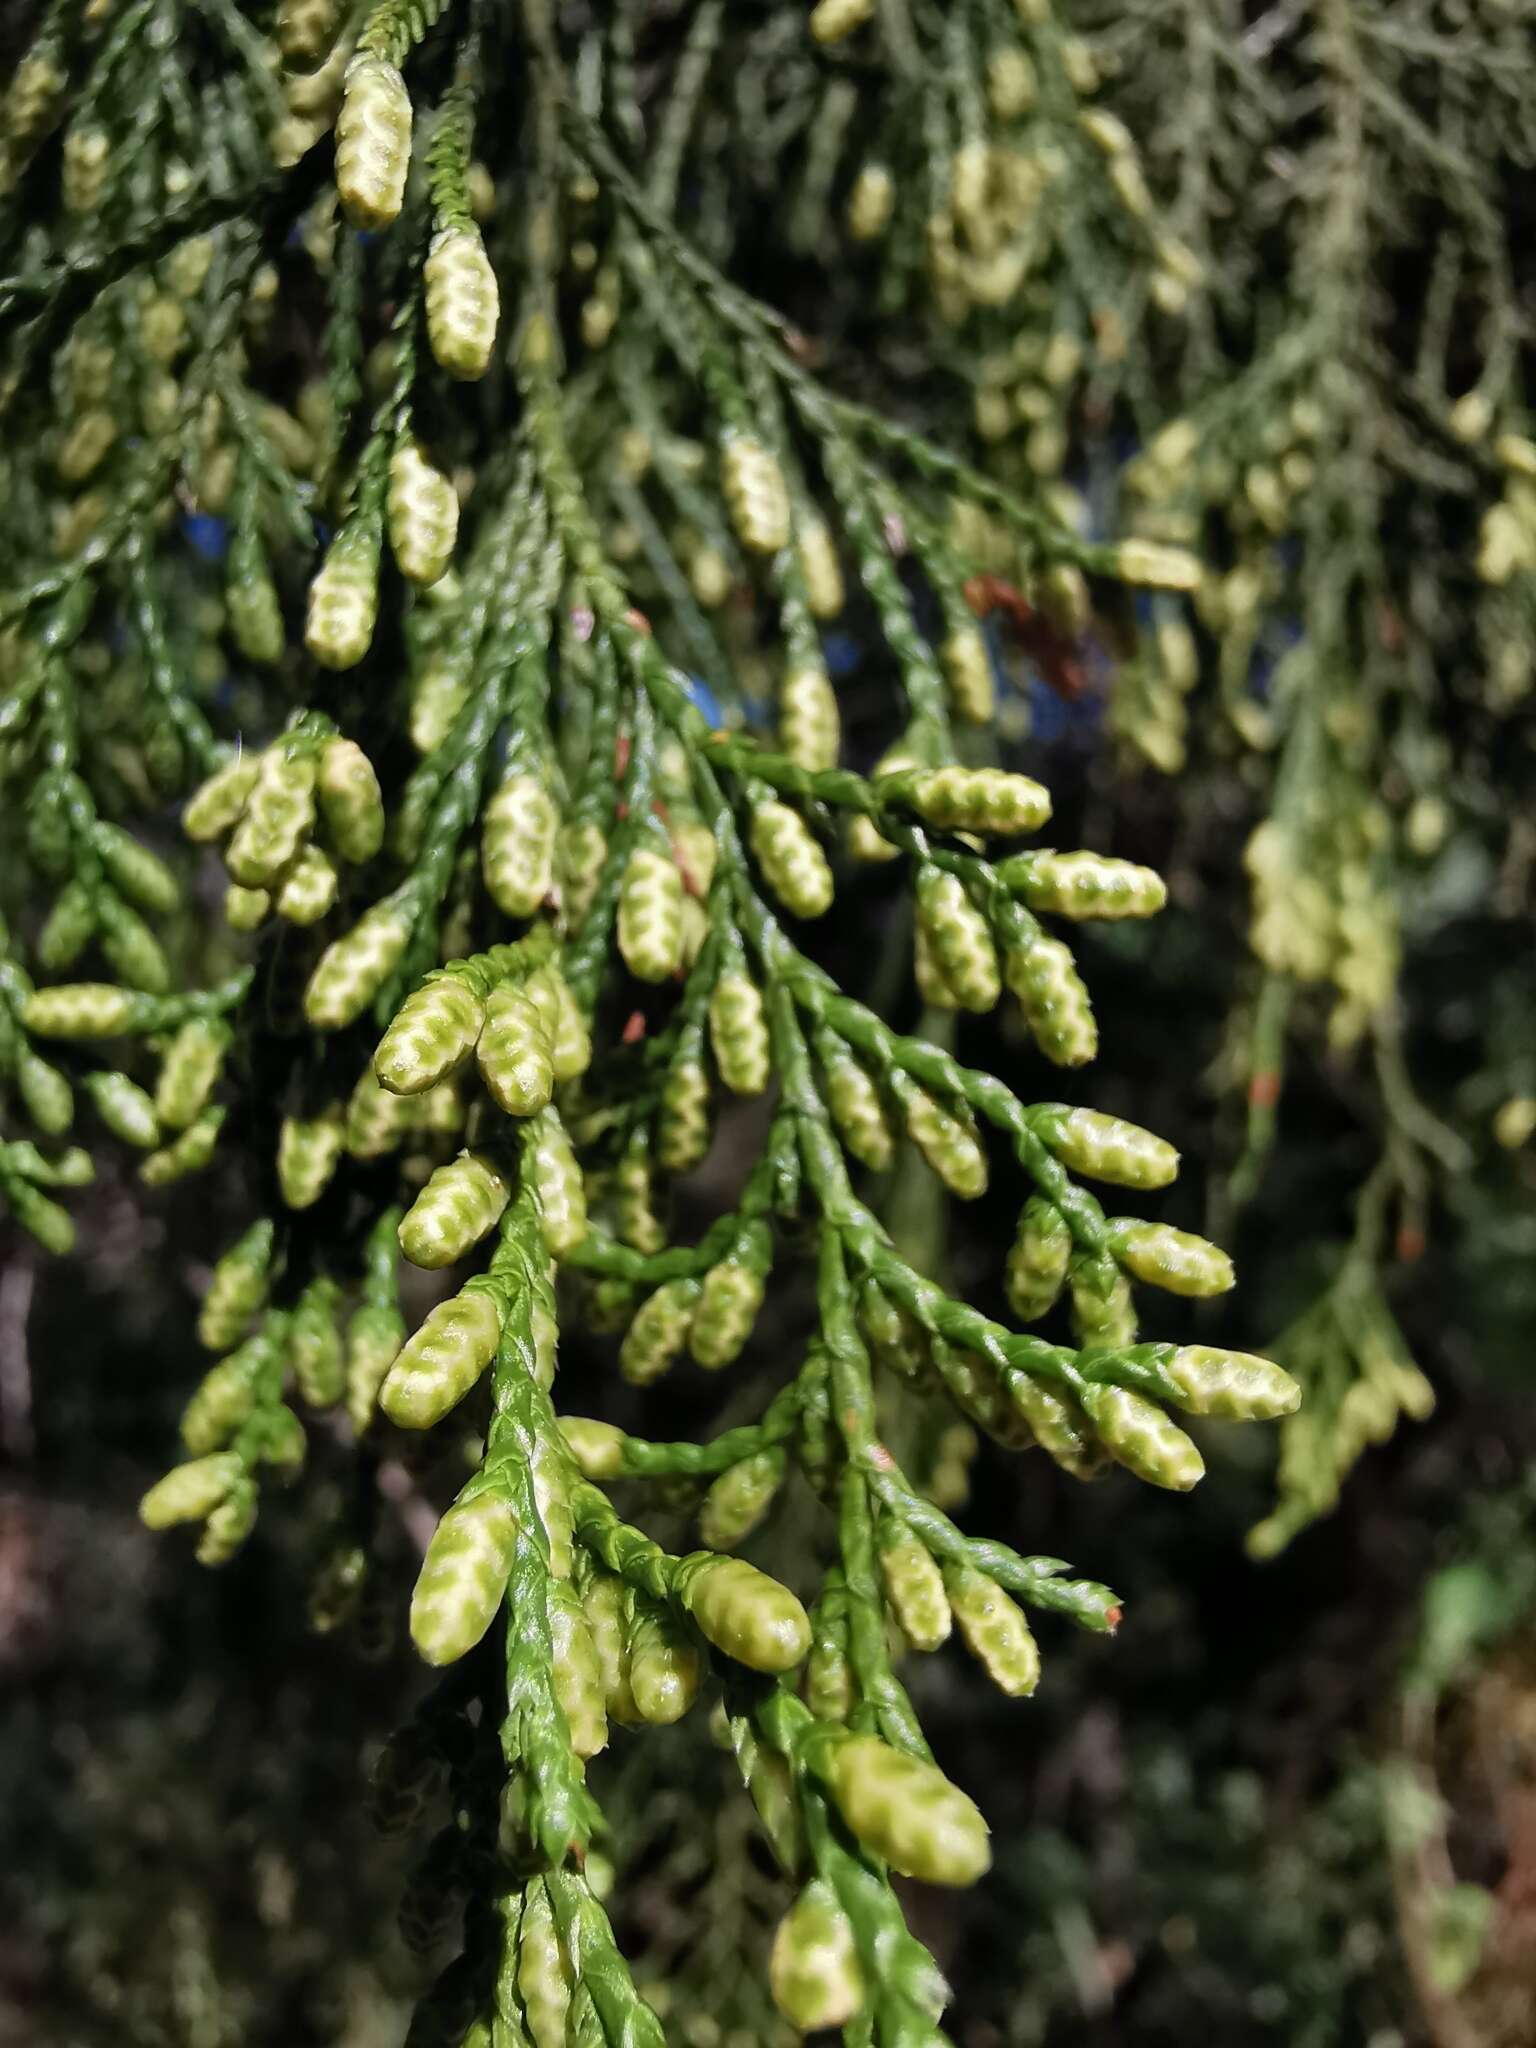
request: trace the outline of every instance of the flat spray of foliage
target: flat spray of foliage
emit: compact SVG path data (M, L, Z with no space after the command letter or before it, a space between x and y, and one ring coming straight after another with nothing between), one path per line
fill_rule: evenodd
M413 1897L429 1943L447 1900L464 1901L462 1950L419 2007L413 2041L631 2047L661 2039L600 1903L589 1761L620 1726L713 1711L784 1878L770 1988L788 2022L902 2047L938 2039L946 1986L904 1923L891 1875L968 1886L989 1864L986 1818L934 1765L893 1658L952 1635L1008 1695L1033 1692L1041 1663L1027 1612L1110 1631L1117 1599L1064 1564L966 1534L894 1458L877 1417L908 1383L996 1439L1088 1478L1112 1460L1152 1485L1188 1489L1204 1468L1177 1416L1286 1416L1298 1386L1264 1357L1138 1338L1137 1287L1208 1297L1234 1278L1220 1249L1159 1222L1107 1214L1084 1182L1143 1193L1171 1182L1178 1156L1144 1128L1016 1088L888 1025L818 965L816 930L848 861L899 863L915 906L915 975L929 1014L1015 1005L1032 1043L1020 1081L1092 1060L1098 1033L1067 938L1073 920L1151 916L1165 889L1145 867L1048 845L1048 790L998 761L993 612L1068 689L1095 612L1143 610L1113 714L1122 740L1167 772L1183 765L1199 619L1238 738L1276 760L1272 814L1251 846L1259 959L1253 1114L1272 1114L1290 990L1329 982L1339 1043L1369 1038L1397 1105L1386 1179L1413 1185L1427 1144L1390 1038L1392 896L1371 789L1381 726L1378 530L1402 450L1361 380L1389 377L1366 323L1367 152L1432 164L1449 221L1410 392L1456 450L1405 465L1414 483L1499 479L1480 560L1494 603L1529 634L1536 454L1514 417L1515 318L1497 231L1420 117L1367 91L1372 56L1403 72L1439 61L1428 7L1325 7L1286 77L1253 55L1233 7L1112 9L1099 45L1039 0L730 9L329 0L55 0L10 82L6 107L0 750L11 927L0 952L0 1196L45 1247L70 1248L66 1192L93 1172L74 1123L138 1150L147 1191L237 1159L250 1220L213 1271L198 1329L215 1360L184 1409L184 1453L142 1502L150 1525L195 1524L203 1562L227 1560L323 1427L375 1458L394 1433L475 1428L472 1466L425 1552L410 1632L439 1679L378 1766L379 1817L403 1827L448 1794ZM561 1329L620 1329L619 1372L644 1387L682 1359L725 1371L746 1347L770 1280L798 1271L815 1295L815 1331L760 1415L703 1443L648 1439L560 1410ZM997 1322L913 1267L867 1197L904 1142L956 1199L982 1197L993 1153L1011 1151L1031 1185L1005 1275L1017 1326L1071 1299L1072 1345ZM1239 191L1293 90L1349 111L1299 166L1310 306L1262 324L1220 248L1213 184ZM854 605L885 652L889 741L852 771L823 630ZM747 236L828 266L838 364L730 278ZM731 1200L695 1243L673 1242L668 1187L702 1162L725 1097L764 1100ZM734 1555L795 1466L823 1508L827 1570L793 1590ZM1168 204L1100 84L1169 76L1191 53L1204 70L1178 137ZM1090 539L1062 467L1118 419L1142 430L1114 542ZM1385 1342L1367 1241L1293 1349ZM623 1479L695 1506L699 1548L672 1556L618 1514L604 1488ZM1497 21L1461 148L1499 151L1522 122ZM1471 270L1486 311L1486 371L1469 397L1445 401L1447 331ZM912 325L951 393L904 402L882 339ZM1247 679L1285 581L1302 626L1263 705ZM413 1332L399 1305L401 1261L454 1279ZM334 1620L368 1576L363 1544L337 1553L319 1602ZM1390 1354L1376 1405L1423 1406L1414 1368ZM1340 1436L1293 1460L1306 1515ZM1240 375L1224 352L1265 327Z

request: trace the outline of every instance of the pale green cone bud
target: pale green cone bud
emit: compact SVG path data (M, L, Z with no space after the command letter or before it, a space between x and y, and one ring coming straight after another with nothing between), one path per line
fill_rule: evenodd
M920 999L926 1008L947 1012L958 1011L959 1001L944 972L927 926L919 917L913 924L913 960L914 978Z
M457 1262L496 1227L511 1197L510 1185L496 1164L483 1153L465 1151L435 1170L401 1221L398 1234L402 1252L414 1265L434 1271Z
M388 227L398 217L403 200L411 153L412 109L409 94L397 66L364 54L348 65L342 102L336 123L335 164L337 193L344 213L354 227L375 231Z
M199 1458L172 1468L143 1496L139 1508L140 1519L148 1528L159 1530L181 1522L204 1520L236 1486L245 1471L241 1457L233 1452L221 1452Z
M1121 1348L1135 1343L1138 1326L1133 1293L1125 1276L1110 1261L1084 1257L1073 1262L1069 1276L1074 1334L1079 1345L1088 1348Z
M517 1937L517 1989L530 2048L566 2048L572 1989L572 1971L543 1880L536 1878L527 1883Z
M636 978L649 983L660 983L675 974L681 961L683 884L680 873L672 858L644 845L630 855L620 887L617 924L618 947L627 967Z
M430 1137L457 1137L463 1133L466 1122L466 1107L453 1081L449 1080L438 1084L416 1099L421 1129Z
M420 587L436 584L451 562L458 531L459 501L450 479L428 461L413 438L397 444L390 460L386 498L386 516L391 547L403 577Z
M468 1500L459 1500L445 1512L429 1544L412 1595L409 1626L412 1640L424 1661L439 1667L456 1661L478 1643L495 1618L504 1596L516 1549L517 1521L511 1502L495 1491L485 1489Z
M1150 916L1161 910L1166 901L1166 886L1153 869L1089 852L1062 853L1041 852L1001 864L998 875L1033 909L1079 919L1115 920Z
M779 747L794 764L813 774L836 767L840 746L840 720L836 695L827 672L819 662L800 664L786 672L780 687L779 710Z
M555 1083L552 1048L537 1007L523 988L503 983L493 990L485 1005L485 1020L476 1049L477 1062L488 1092L507 1116L523 1117L534 1115L551 1101Z
M967 724L990 725L995 711L995 695L991 659L985 640L979 628L962 626L949 634L939 652L948 686L955 715Z
M924 1334L910 1313L898 1306L875 1279L865 1279L859 1291L858 1316L861 1329L877 1362L904 1379L918 1381L924 1377L927 1365L927 1346Z
M226 1447L253 1410L257 1380L269 1353L260 1333L209 1369L186 1404L181 1417L180 1432L184 1448L195 1458Z
M183 810L182 829L194 842L205 843L219 838L235 825L256 782L262 757L254 753L241 753L207 778L191 796Z
M430 975L401 1005L375 1052L372 1069L382 1087L401 1097L421 1094L458 1069L476 1047L486 1022L486 1008L468 982L453 972L438 972Z
M1168 1185L1176 1178L1179 1156L1174 1147L1139 1126L1094 1110L1082 1108L1052 1108L1040 1118L1039 1134L1056 1157L1071 1170L1109 1183L1148 1191Z
M579 930L594 900L607 854L607 840L600 826L591 821L573 823L562 827L557 837L557 867L562 905L570 930Z
M1009 1697L1027 1697L1035 1691L1040 1675L1039 1651L1022 1609L992 1578L966 1565L951 1565L944 1570L944 1583L952 1611L967 1646L995 1684Z
M798 524L797 541L800 566L810 610L815 618L825 620L837 618L845 607L845 588L835 540L826 524L818 517L811 517Z
M844 1146L855 1158L875 1172L887 1170L894 1156L894 1135L876 1084L865 1068L850 1054L835 1053L826 1060L826 1099Z
M742 1542L759 1526L772 1504L787 1469L784 1450L773 1446L742 1460L716 1477L705 1494L699 1513L698 1527L701 1543L711 1551L730 1551Z
M697 1698L704 1662L687 1629L670 1610L637 1593L633 1596L628 1673L631 1692L639 1718L650 1725L670 1725L682 1718Z
M915 1650L935 1651L951 1635L952 1617L944 1576L925 1544L909 1530L900 1529L881 1544L879 1559L889 1606L904 1636Z
M671 827L671 838L674 860L684 880L685 889L699 899L707 897L718 859L718 845L714 834L700 818L674 818Z
M552 1065L554 1042L561 1024L558 975L546 965L527 975L520 988L537 1018Z
M531 1172L538 1202L541 1234L546 1248L558 1259L576 1248L587 1235L587 1209L583 1178L570 1141L556 1110L546 1107L533 1122L534 1144L523 1152L525 1170Z
M1116 1461L1147 1482L1173 1490L1190 1490L1204 1474L1204 1463L1194 1443L1155 1402L1127 1388L1091 1383L1082 1388L1081 1401L1103 1445Z
M300 1396L310 1408L329 1408L341 1400L346 1388L346 1363L341 1334L336 1321L341 1292L334 1280L322 1275L309 1282L295 1306L288 1332L289 1361Z
M540 776L518 772L507 777L481 815L479 830L479 861L489 899L510 918L531 918L555 886L555 840L560 823L554 800Z
M104 897L99 900L101 946L108 963L123 983L133 988L155 993L166 993L170 986L170 967L165 951L146 923L123 900Z
M729 431L722 442L720 457L720 484L733 527L743 546L753 553L770 556L786 546L790 540L791 516L788 492L782 470L773 455L758 442L743 434Z
M500 1341L500 1316L490 1294L472 1287L434 1308L398 1353L379 1391L379 1407L400 1428L423 1429L433 1426L472 1390L494 1357Z
M1060 941L1040 933L1028 945L1010 950L1005 961L1008 986L1018 1001L1030 1031L1041 1052L1055 1065L1080 1066L1092 1060L1098 1048L1098 1031L1087 989L1078 973L1070 949Z
M155 1113L163 1128L180 1131L198 1117L218 1079L230 1040L229 1027L215 1020L193 1018L180 1027L164 1053L154 1098Z
M211 1162L226 1113L222 1106L215 1105L201 1112L197 1119L170 1144L147 1156L140 1168L139 1178L146 1187L160 1187L169 1185L191 1173L201 1171Z
M300 1211L314 1205L329 1184L340 1161L344 1135L344 1113L342 1104L331 1104L314 1116L285 1116L280 1123L277 1153L277 1178L287 1207Z
M112 148L111 138L103 128L72 126L65 132L62 143L61 198L66 211L82 214L96 212L106 191Z
M1028 1449L1032 1436L1020 1409L1010 1398L1006 1387L991 1362L974 1352L961 1350L936 1337L929 1339L929 1355L941 1374L944 1387L958 1407L993 1439L1009 1448Z
M248 1322L265 1301L274 1239L274 1226L269 1218L254 1223L216 1262L199 1314L197 1332L200 1343L209 1350L223 1351L238 1338Z
M142 912L167 915L179 907L183 895L175 875L161 858L121 829L104 821L98 821L90 836L110 882Z
M38 936L35 949L37 965L47 973L62 972L73 966L95 933L97 921L92 896L82 883L71 881L61 890Z
M694 1361L707 1369L720 1369L736 1360L749 1338L764 1297L764 1277L752 1265L730 1257L716 1263L705 1275L689 1333L689 1347Z
M265 920L272 908L271 896L266 889L248 889L232 882L226 889L223 906L225 920L232 930L244 932L256 930Z
M770 1987L777 2010L801 2033L843 2027L857 2016L864 2002L865 1988L851 1925L828 1884L818 1879L807 1885L776 1929L770 1960Z
M7 1198L11 1213L44 1250L55 1256L66 1256L75 1246L75 1228L68 1212L25 1181L16 1181L8 1189Z
M713 1646L752 1669L771 1673L789 1670L805 1658L811 1643L811 1626L803 1606L790 1590L742 1559L697 1551L679 1561L674 1578L674 1593Z
M345 1368L347 1413L355 1433L360 1436L372 1423L382 1384L399 1355L405 1339L405 1325L397 1309L381 1304L365 1304L352 1316L347 1331Z
M536 994L547 986L553 995L553 1028L546 1016L546 1025L550 1030L551 1057L556 1082L566 1082L577 1078L589 1069L592 1058L592 1042L586 1019L574 993L556 967L548 966L530 979L530 987Z
M620 1241L648 1255L661 1251L666 1242L666 1230L655 1212L653 1179L647 1150L630 1150L620 1161L614 1173L615 1229Z
M1204 1238L1155 1222L1116 1218L1108 1227L1108 1240L1117 1259L1135 1278L1183 1296L1208 1297L1228 1291L1236 1282L1230 1256Z
M528 1324L532 1333L532 1378L547 1394L555 1382L555 1359L559 1350L559 1324L536 1295L528 1309ZM549 1282L555 1285L555 1262L549 1259Z
M95 1166L90 1154L84 1148L71 1146L50 1157L46 1156L29 1140L12 1140L4 1148L12 1174L44 1187L80 1188L91 1184L95 1177Z
M559 1419L559 1427L579 1470L586 1479L597 1481L620 1476L624 1469L624 1447L627 1440L625 1432L615 1425L591 1418L563 1415Z
M25 998L20 1016L24 1030L33 1035L77 1041L118 1036L134 1013L136 998L131 990L107 983L72 983L35 990Z
M79 415L58 448L56 467L60 478L69 483L79 483L92 474L115 445L119 437L118 424L111 413L102 408Z
M997 769L950 767L909 772L900 777L898 786L907 803L927 823L940 829L1013 837L1036 829L1050 817L1050 798L1042 786L1027 777Z
M321 753L315 786L321 815L333 846L343 859L356 866L376 856L384 840L385 816L382 795L375 770L361 747L347 738L330 740Z
M417 1098L398 1095L382 1087L370 1063L361 1073L346 1106L343 1141L348 1155L359 1160L381 1159L399 1147L408 1133L418 1126L421 1106Z
M1027 1201L1005 1267L1005 1290L1010 1307L1022 1323L1038 1320L1052 1308L1065 1282L1073 1248L1071 1233L1059 1210L1037 1195Z
M904 1103L908 1132L932 1171L953 1194L967 1200L979 1198L985 1191L989 1180L986 1156L973 1129L942 1107L928 1091L914 1084L906 1093Z
M81 1084L102 1122L113 1136L138 1149L151 1150L160 1142L160 1133L151 1096L125 1073L98 1070L84 1076Z
M17 1052L14 1076L17 1092L26 1114L35 1128L45 1136L58 1136L67 1131L73 1119L74 1101L73 1092L66 1077L23 1042Z
M648 1385L663 1375L678 1360L687 1342L691 1320L702 1291L699 1281L681 1277L664 1283L640 1306L620 1346L619 1363L622 1376L633 1385Z
M1078 1402L1022 1372L1011 1377L1008 1395L1027 1423L1037 1443L1056 1464L1076 1478L1094 1478L1104 1467L1104 1454Z
M827 859L801 816L786 804L771 799L754 806L749 836L752 851L772 892L786 909L798 917L813 918L824 914L833 900L833 878Z
M373 906L349 931L331 943L320 958L305 989L304 1008L308 1021L319 1031L339 1030L356 1019L372 1001L403 955L413 928L412 915L400 903L387 899Z
M279 0L274 26L274 36L286 66L301 72L309 71L319 64L329 51L340 26L340 0Z
M726 601L734 587L730 564L717 549L702 544L692 552L686 563L689 585L698 603L707 610L716 608Z
M429 343L435 359L450 375L466 381L480 378L488 368L499 322L499 296L496 278L477 228L457 226L434 234L423 270Z
M469 697L470 686L467 677L445 661L431 661L412 676L409 693L409 734L412 745L419 754L432 754L448 737Z
M196 1560L206 1567L215 1568L229 1562L238 1552L254 1528L258 1507L258 1490L247 1477L233 1489L209 1514L195 1550Z
M1198 557L1186 549L1132 536L1121 542L1116 549L1116 570L1124 581L1134 585L1174 591L1196 591L1202 582L1203 568ZM1171 253L1171 247L1165 247L1165 257Z
M634 1726L640 1718L634 1701L629 1678L628 1628L629 1592L622 1579L599 1566L581 1593L581 1601L599 1671L606 1718L623 1726Z
M932 950L953 999L966 1011L981 1014L995 1006L1001 990L1001 974L996 949L986 918L971 899L959 877L927 865L920 870L917 883L917 915L919 927Z
M1176 1349L1165 1371L1178 1390L1177 1401L1188 1413L1234 1420L1271 1420L1291 1414L1300 1406L1302 1395L1297 1381L1280 1366L1262 1356L1206 1346L1183 1346Z
M808 24L812 38L825 47L842 41L871 19L875 11L875 0L817 0L811 11Z
M279 595L264 562L256 559L241 573L230 572L225 588L226 616L230 634L238 651L249 661L263 667L271 667L281 659L285 643L285 627Z
M551 1676L557 1700L566 1717L573 1749L584 1760L600 1752L607 1744L607 1720L601 1668L582 1602L569 1581L547 1580L546 1599L551 1639Z
M847 1826L866 1847L900 1873L934 1885L965 1886L976 1882L991 1864L987 1825L977 1806L932 1764L898 1751L871 1735L854 1735L833 1746L824 1769L831 1796Z
M272 899L272 906L283 919L300 927L307 927L320 921L334 905L338 893L339 877L333 864L324 852L311 843L302 848L280 880Z
M339 530L309 585L304 639L311 656L326 669L342 671L360 664L371 646L377 619L379 554L378 535L370 525L360 522Z
M841 1625L829 1628L821 1627L819 1618L813 1622L814 1637L806 1663L804 1679L804 1694L807 1706L817 1720L845 1722L852 1716L858 1700L853 1671L845 1647L845 1631Z
M683 1173L698 1165L707 1154L712 1134L710 1114L710 1087L708 1075L701 1061L690 1057L673 1061L664 1080L656 1124L656 1159L666 1172Z
M711 994L708 1011L711 1042L722 1081L733 1093L748 1096L764 1093L771 1073L770 1043L762 993L755 982L744 972L732 970L722 975Z

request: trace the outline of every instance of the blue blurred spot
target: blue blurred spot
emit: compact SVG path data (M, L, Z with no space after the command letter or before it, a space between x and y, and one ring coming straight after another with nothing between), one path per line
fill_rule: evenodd
M762 730L770 729L775 723L775 707L771 700L754 698L742 700L743 717L748 726Z
M834 677L845 676L851 673L859 666L862 659L862 652L859 641L849 633L835 632L826 635L823 640L823 652L829 674Z
M181 521L183 533L194 552L207 562L220 561L227 552L229 528L226 521L208 514L186 514Z
M723 723L723 715L718 700L704 679L692 674L687 679L686 687L688 695L712 728L719 728Z

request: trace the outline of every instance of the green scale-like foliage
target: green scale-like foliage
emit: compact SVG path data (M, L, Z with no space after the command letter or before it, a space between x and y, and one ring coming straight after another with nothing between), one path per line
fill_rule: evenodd
M659 2042L600 1903L588 1763L616 1726L664 1725L709 1701L785 1877L770 1987L787 2021L901 2048L935 2040L947 1987L904 1923L891 1875L965 1886L988 1867L987 1821L934 1764L892 1656L958 1638L1007 1696L1033 1693L1058 1619L1112 1631L1121 1608L1105 1586L957 1527L948 1472L975 1428L1087 1478L1110 1461L1173 1491L1199 1480L1203 1455L1175 1415L1270 1421L1296 1408L1297 1382L1261 1356L1138 1338L1142 1288L1205 1298L1234 1283L1221 1249L1154 1219L1108 1216L1084 1181L1151 1194L1175 1178L1178 1154L1137 1123L1024 1092L1095 1057L1099 1033L1071 925L1154 916L1164 883L1131 861L1041 845L1051 792L1006 756L983 617L1002 611L1064 675L1096 614L1153 598L1115 721L1146 758L1174 766L1199 661L1187 600L1232 676L1311 462L1354 387L1307 392L1342 318L1334 302L1250 373L1287 433L1250 451L1254 405L1151 397L1171 321L1212 346L1206 222L1160 206L1132 129L1100 96L1108 67L1052 5L687 11L639 64L652 10L319 0L166 9L167 34L94 0L52 10L9 84L2 138L0 768L8 921L0 931L0 1198L48 1250L71 1245L64 1194L92 1174L72 1121L133 1151L146 1190L228 1163L247 1191L246 1226L212 1272L197 1329L216 1360L185 1408L186 1453L143 1499L147 1524L199 1523L205 1562L231 1557L318 1427L375 1457L400 1433L489 1416L420 1568L410 1633L441 1679L408 1733L417 1774L446 1771L463 1824L434 1839L406 1917L429 1944L449 1896L467 1895L463 1949L420 2006L412 2041ZM1313 602L1288 678L1274 806L1251 843L1258 955L1270 975L1334 983L1338 1043L1377 1029L1395 973L1368 734L1320 705L1344 665L1356 589ZM700 1443L561 1413L560 1331L619 1323L623 1379L733 1367L781 1279L815 1307L761 1414ZM884 1020L826 971L816 935L854 863L895 865L913 896L913 972L928 1015L1015 1013L1028 1050L1000 1077ZM813 257L850 282L826 314L833 341L869 320L928 335L963 404L909 405L875 341L878 404L732 274L753 178L793 171L775 219L787 271ZM903 1140L944 1191L976 1201L1007 1156L1028 1194L999 1292L1021 1325L1070 1300L1073 1343L997 1321L920 1268L881 1219L881 1181ZM1530 453L1507 377L1447 423L1498 468L1478 569L1510 597L1533 571ZM1134 464L1122 538L1091 539L1060 476L1070 451L1122 406L1157 433ZM823 1580L790 1587L732 1553L771 1512L793 1466L819 1507ZM668 1186L703 1160L728 1097L764 1103L714 1218L693 1243L673 1241ZM853 747L820 629L843 615L878 647L887 700L879 743ZM953 1410L931 1472L912 1477L887 1444L887 1402ZM1275 1543L1328 1498L1305 1419L1292 1426ZM693 1502L701 1548L673 1555L617 1511L617 1481L660 1506ZM1231 566L1201 570L1235 462L1251 517L1230 520ZM408 1331L401 1266L451 1270L448 1292ZM1424 1406L1411 1366L1367 1367L1391 1413ZM717 88L743 116L735 155L706 105ZM193 546L185 518L222 522L223 554ZM1340 1396L1359 1442L1391 1423ZM1300 1371L1322 1342L1315 1322L1287 1340ZM1341 277L1349 222L1318 242Z

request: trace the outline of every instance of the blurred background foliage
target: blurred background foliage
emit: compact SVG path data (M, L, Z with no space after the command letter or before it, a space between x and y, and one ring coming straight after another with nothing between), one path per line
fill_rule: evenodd
M1169 1136L1187 1162L1168 1220L1217 1234L1238 1258L1238 1310L1211 1307L1203 1335L1269 1339L1313 1394L1285 1445L1209 1433L1206 1484L1175 1502L1116 1477L1093 1489L934 1429L935 1477L1003 1540L1070 1556L1126 1598L1118 1640L1062 1636L1027 1710L985 1692L946 1654L915 1672L914 1696L944 1768L987 1801L999 1854L990 1885L908 1903L958 1993L950 2026L965 2048L1171 2048L1200 2031L1226 2048L1515 2048L1536 2038L1536 1436L1529 1391L1536 1324L1536 975L1531 687L1536 555L1519 499L1529 353L1533 18L1524 1L1089 0L1068 10L1142 159L1157 221L1204 277L1191 309L1126 255L1123 229L1085 217L1040 270L1025 312L955 304L924 255L922 138L879 56L812 53L798 8L741 9L738 98L710 112L682 185L681 214L731 272L799 320L829 381L882 392L1009 476L1068 482L1095 527L1194 541L1216 568L1192 620L1198 679L1168 673L1169 612L1121 617L1098 590L1080 690L995 615L990 630L1008 750L1054 789L1062 841L1153 863L1170 879L1170 909L1150 926L1088 931L1079 949L1104 1036L1080 1097ZM216 1578L141 1532L133 1514L198 1371L188 1307L243 1214L234 1177L146 1207L110 1168L76 1208L83 1251L53 1264L8 1230L0 1289L0 2043L391 2048L426 1974L394 1927L409 1859L365 1813L370 1756L421 1683L400 1631L427 1509L414 1472L385 1470L377 1572L352 1626L314 1634L308 1595L349 1471L341 1455ZM763 1988L763 1954L781 1903L705 1729L691 1724L616 1745L593 1769L612 1821L621 1939L682 2043L729 2048L782 2038ZM826 925L826 961L902 1024L916 1021L901 890L879 870L850 879ZM897 1178L887 1204L895 1225L988 1305L1014 1224L1017 1189L946 1216ZM879 657L856 605L841 624L838 685L853 760L878 752ZM840 223L862 157L885 153L901 198L887 257L849 246ZM607 1340L564 1352L566 1405L626 1421ZM686 39L689 9L641 7L640 95L660 97ZM735 1397L750 1414L801 1330L793 1298L766 1315ZM713 1411L689 1384L646 1396L649 1434L686 1434ZM993 1019L964 1020L967 1053L1005 1075L1026 1056ZM805 1521L789 1502L752 1554L790 1573ZM1079 349L1061 382L995 368L999 354L1037 365L1057 331ZM1159 433L1196 421L1198 452L1174 461ZM759 120L757 153L728 148L743 105ZM12 63L36 9L5 9Z

